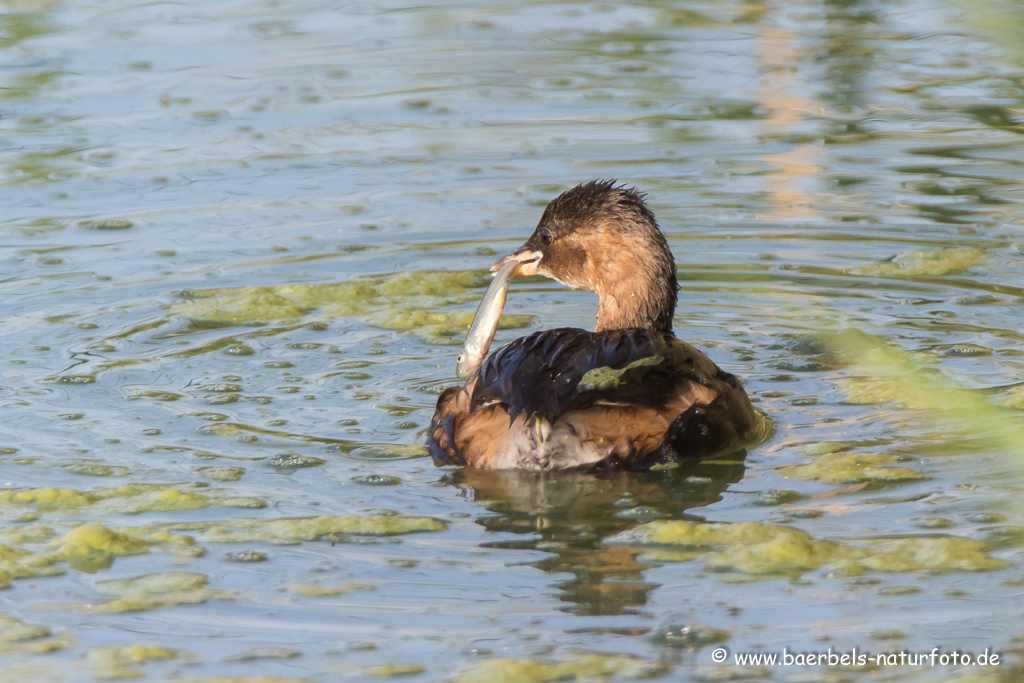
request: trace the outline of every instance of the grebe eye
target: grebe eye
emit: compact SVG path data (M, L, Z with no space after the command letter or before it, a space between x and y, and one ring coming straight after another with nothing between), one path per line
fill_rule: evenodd
M550 230L546 228L541 230L541 238L545 245L550 245L553 241L553 236Z

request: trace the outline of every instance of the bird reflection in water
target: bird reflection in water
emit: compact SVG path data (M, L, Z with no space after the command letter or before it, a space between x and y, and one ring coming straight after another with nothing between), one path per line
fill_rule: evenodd
M484 470L465 468L447 473L445 481L463 490L471 498L495 514L476 521L491 532L507 532L524 536L523 540L503 540L482 544L488 547L547 551L552 555L531 564L546 572L573 575L570 580L557 583L566 611L583 615L611 615L632 613L645 604L655 585L644 581L643 571L653 565L637 560L643 550L629 545L606 544L604 540L652 519L694 518L685 511L717 502L728 485L739 481L743 477L745 450L664 470L644 472L619 472L602 477L570 471Z

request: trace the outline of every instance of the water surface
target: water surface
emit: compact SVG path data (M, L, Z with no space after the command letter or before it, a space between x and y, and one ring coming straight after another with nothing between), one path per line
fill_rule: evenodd
M1013 2L868 1L382 4L237 0L209 3L6 0L0 13L0 179L5 210L0 227L0 475L0 564L12 586L0 594L0 679L73 681L132 675L154 680L250 675L321 681L401 675L408 681L491 680L515 658L526 680L552 680L572 673L671 680L874 681L1016 681L1021 624L1024 250L1024 19ZM438 392L455 382L454 359L494 259L525 240L549 199L581 181L615 177L644 189L680 265L676 331L740 378L774 426L773 438L750 452L666 471L607 478L437 470L419 447ZM720 645L732 652L997 650L1007 664L999 668L715 668L709 652ZM498 342L547 326L593 326L595 298L538 278L515 282ZM723 523L754 523L745 542Z

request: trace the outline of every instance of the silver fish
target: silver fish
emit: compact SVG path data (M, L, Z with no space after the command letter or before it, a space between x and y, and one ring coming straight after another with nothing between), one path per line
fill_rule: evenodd
M503 266L496 274L477 309L465 342L457 358L456 373L458 378L465 379L475 372L486 356L497 329L498 324L506 299L508 289L513 278L524 263L519 261L512 261Z

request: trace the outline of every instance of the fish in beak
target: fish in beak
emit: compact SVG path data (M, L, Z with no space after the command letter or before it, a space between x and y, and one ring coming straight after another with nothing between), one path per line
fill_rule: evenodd
M540 261L543 257L543 253L532 248L530 246L524 245L494 263L490 268L491 272L496 272L506 265L513 262L518 262L522 264L518 271L517 276L531 276L537 274Z

